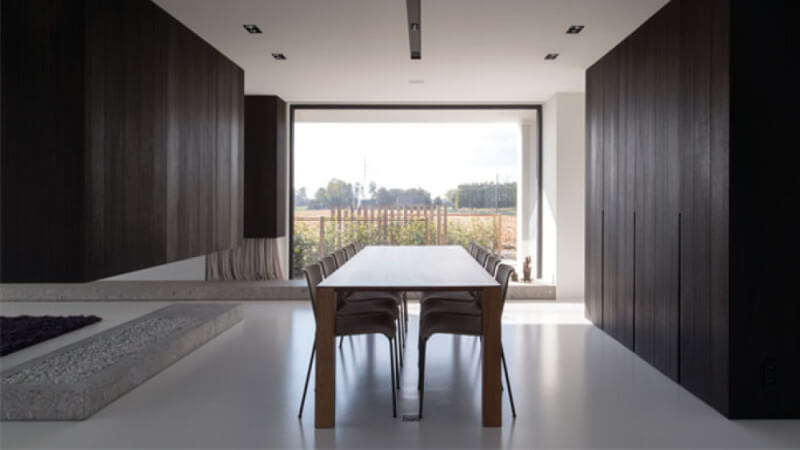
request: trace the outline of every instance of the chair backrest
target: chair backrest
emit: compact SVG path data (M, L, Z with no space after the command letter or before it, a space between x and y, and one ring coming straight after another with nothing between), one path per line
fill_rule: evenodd
M501 313L502 313L507 294L509 282L511 276L515 271L512 265L504 264L500 264L497 269L496 273L494 277L497 282L501 285Z
M333 255L329 255L324 257L320 260L320 264L322 268L323 272L323 276L326 278L335 272L338 267L336 263L335 259Z
M316 320L316 290L317 286L323 279L323 273L321 265L317 263L304 267L303 272L306 279L313 311Z
M471 241L468 246L468 251L470 255L474 257L475 247L475 242L473 241Z
M499 258L493 255L489 255L484 263L484 267L490 275L494 276L497 268L501 261Z
M346 254L343 249L339 249L333 252L337 265L337 267L341 267L347 260L347 258Z
M339 266L338 260L337 262L334 252L330 253L327 256L331 257L333 260L334 265L337 270Z
M356 252L360 252L364 247L362 243L358 241L356 241L351 245L353 245L356 251Z
M345 252L346 255L348 260L355 256L356 252L355 248L353 244L350 244L344 248Z
M476 256L476 260L480 265L485 267L486 259L489 257L490 253L481 248Z

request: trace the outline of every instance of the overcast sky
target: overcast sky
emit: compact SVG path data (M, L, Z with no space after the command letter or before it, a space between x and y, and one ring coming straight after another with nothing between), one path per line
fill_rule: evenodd
M305 187L309 198L332 178L342 179L349 183L357 182L368 185L373 180L379 187L398 188L422 187L432 193L432 197L441 196L461 183L493 181L498 174L501 182L517 181L521 137L519 125L515 123L320 123L296 122L295 127L295 189ZM363 172L366 162L366 178Z

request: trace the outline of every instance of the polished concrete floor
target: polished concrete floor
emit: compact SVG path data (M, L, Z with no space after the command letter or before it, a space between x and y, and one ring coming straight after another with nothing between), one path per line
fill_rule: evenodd
M729 421L584 320L581 303L515 302L507 307L504 317L503 339L509 362L519 418L513 420L504 396L504 427L495 430L480 427L480 371L478 346L474 339L438 335L430 341L426 385L425 418L421 423L392 419L387 342L384 337L359 337L346 342L337 359L337 428L330 430L313 429L313 395L309 396L303 420L298 420L297 411L313 335L312 313L305 302L247 302L244 321L83 422L0 422L0 448L290 448L309 447L382 448L800 448L800 421ZM104 321L60 338L0 359L3 369L162 306L166 303L139 302L135 303L0 303L1 314L40 313L83 313L104 316ZM413 316L398 406L401 414L417 412L416 323Z

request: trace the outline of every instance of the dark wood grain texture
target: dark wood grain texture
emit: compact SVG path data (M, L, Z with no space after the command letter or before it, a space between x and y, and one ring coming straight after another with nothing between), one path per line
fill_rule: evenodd
M146 0L126 0L117 2L36 0L35 2L3 2L3 84L13 84L16 94L3 96L3 130L14 129L3 135L3 186L2 281L87 281L233 247L242 239L243 190L242 133L243 86L241 69L153 3Z
M277 96L245 96L245 159L247 163L245 170L245 203L244 228L245 238L274 238L286 235L287 212L288 208L286 187L287 181L286 103Z
M800 309L794 299L794 255L800 253L800 238L786 212L795 204L798 193L795 173L798 162L793 127L798 94L795 88L781 95L768 95L762 87L771 84L793 86L798 78L797 34L786 3L757 4L736 0L673 0L587 72L587 286L587 316L622 343L635 349L636 353L721 412L733 418L795 418L800 416L800 338L797 333ZM596 245L592 229L604 229L601 250L603 271L602 319L594 315L596 290L591 266ZM629 270L627 250L628 178L634 177L634 268ZM600 178L606 221L592 212L598 188ZM590 163L599 146L604 153L603 165ZM769 67L753 64L757 59L776 62ZM631 301L625 291L630 284L635 291ZM634 309L633 321L626 320L628 307ZM594 123L602 123L602 130L592 130Z
M84 60L82 31L85 25L82 3L73 1L2 1L2 141L0 227L0 281L36 282L46 277L51 281L72 281L84 278L82 259L83 237L81 232L84 182L83 165L83 93Z
M586 118L587 122L586 193L586 207L585 252L586 256L585 281L585 293L586 315L589 320L601 327L603 326L603 255L603 169L603 65L598 63L587 71L587 89Z

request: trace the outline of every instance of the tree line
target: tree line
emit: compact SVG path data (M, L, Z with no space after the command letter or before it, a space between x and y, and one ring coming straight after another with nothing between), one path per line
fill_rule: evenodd
M363 186L359 183L348 183L342 180L334 178L329 181L325 187L320 187L315 193L313 198L309 198L305 186L296 190L294 200L295 206L306 206L310 209L327 209L331 207L356 207L360 205L385 206L420 205L437 205L446 204L452 207L461 208L503 208L516 206L516 197L517 193L516 182L498 184L491 182L461 184L455 189L448 191L444 199L438 196L433 198L429 191L422 188L394 188L378 187L375 182L370 182L368 186Z

